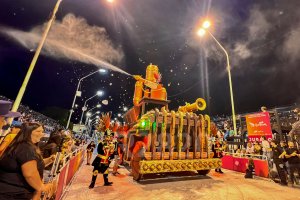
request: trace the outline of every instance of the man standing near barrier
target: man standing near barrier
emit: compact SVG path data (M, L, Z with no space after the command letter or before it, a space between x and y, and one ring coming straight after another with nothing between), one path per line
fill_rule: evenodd
M94 188L95 183L97 178L98 173L102 173L103 175L104 182L104 186L111 186L113 182L109 182L108 179L109 165L111 161L114 157L114 154L115 146L112 142L112 137L109 130L106 130L104 134L104 141L99 143L97 149L98 154L94 160L92 164L94 166L92 180L90 185L89 186L90 189Z
M296 114L297 120L292 126L292 130L289 132L289 136L291 140L291 141L296 142L296 144L298 147L299 149L300 141L300 108L297 108L292 111Z
M284 153L282 153L280 148L277 145L274 140L272 141L271 142L272 149L273 155L273 161L276 167L278 174L278 175L280 179L280 184L283 185L287 185L287 177L284 168L284 163L283 161Z
M297 148L295 148L294 143L291 141L289 141L288 144L288 148L287 148L285 157L287 158L289 166L289 182L293 185L295 184L299 184L299 182L297 178L295 177L295 173L296 171L299 177L300 174L300 168L299 170L300 165L299 152Z

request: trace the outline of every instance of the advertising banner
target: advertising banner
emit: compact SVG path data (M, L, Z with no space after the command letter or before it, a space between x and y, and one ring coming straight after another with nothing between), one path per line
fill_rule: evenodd
M247 168L247 164L249 163L249 159L247 158L238 157L234 157L230 155L225 155L222 159L222 168L239 172L245 173ZM258 176L267 178L269 177L268 173L269 174L268 162L266 160L254 159L255 171L255 175Z
M61 171L59 177L57 185L56 198L54 199L59 200L63 192L65 185L64 180L65 182L65 177L67 169L67 166L65 166Z
M270 117L268 112L261 112L259 113L258 113L246 115L246 120L248 135L248 140L252 142L260 140L261 136L265 136L267 140L272 138L272 131L270 121Z

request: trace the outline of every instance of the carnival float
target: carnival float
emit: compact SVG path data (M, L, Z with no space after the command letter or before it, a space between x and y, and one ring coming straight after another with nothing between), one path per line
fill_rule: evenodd
M150 64L147 68L145 78L139 75L133 75L136 81L133 102L133 107L123 116L127 125L125 137L125 160L131 163L133 179L138 181L146 174L158 174L171 172L196 171L201 175L207 175L210 170L221 166L221 159L213 158L213 154L210 150L208 139L211 133L211 124L209 115L200 114L196 114L196 112L205 110L206 104L205 99L199 98L192 104L187 103L183 106L179 106L177 110L169 110L168 104L171 102L167 98L167 91L160 82L161 78L159 71L158 66Z

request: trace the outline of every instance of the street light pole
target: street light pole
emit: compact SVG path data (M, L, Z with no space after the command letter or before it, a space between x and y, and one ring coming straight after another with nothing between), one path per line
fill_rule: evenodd
M231 73L231 69L230 65L229 56L226 50L219 42L210 31L206 30L218 45L224 52L226 56L227 64L227 68L228 76L230 91L230 95L232 111L232 118L233 122L234 130L235 135L237 135L236 119L235 112L234 102L233 93L232 84Z
M98 72L104 72L103 69L99 69L101 70L98 70L87 75L81 78L78 83L76 91L74 96L72 105L68 119L66 127L66 130L69 126L72 115L74 111L74 109L73 111L75 105L77 94L78 91L82 81L86 78Z
M16 99L14 102L12 109L12 111L17 111L26 89L28 83L35 66L36 63L42 48L44 44L50 29L52 24L55 19L55 16L59 7L59 6L62 1L63 0L57 0L57 2L52 13L51 17L46 26L45 30L39 43L35 53L28 70L24 80L16 98Z
M99 112L101 111L98 111L92 115L86 116L85 125L87 125L89 119L90 119L97 114L101 113ZM93 120L94 120L94 119L93 118Z
M87 99L84 103L83 109L86 108L86 105L88 101L97 96L97 94ZM85 110L82 110L81 119L80 120L80 124L82 124L83 117Z

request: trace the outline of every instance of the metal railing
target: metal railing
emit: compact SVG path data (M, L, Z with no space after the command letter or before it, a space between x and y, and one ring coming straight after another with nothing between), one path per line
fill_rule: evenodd
M248 154L240 153L228 152L224 152L224 155L230 155L234 157L238 157L240 158L244 157L251 158L255 159L268 160L268 156L264 155L256 154Z

